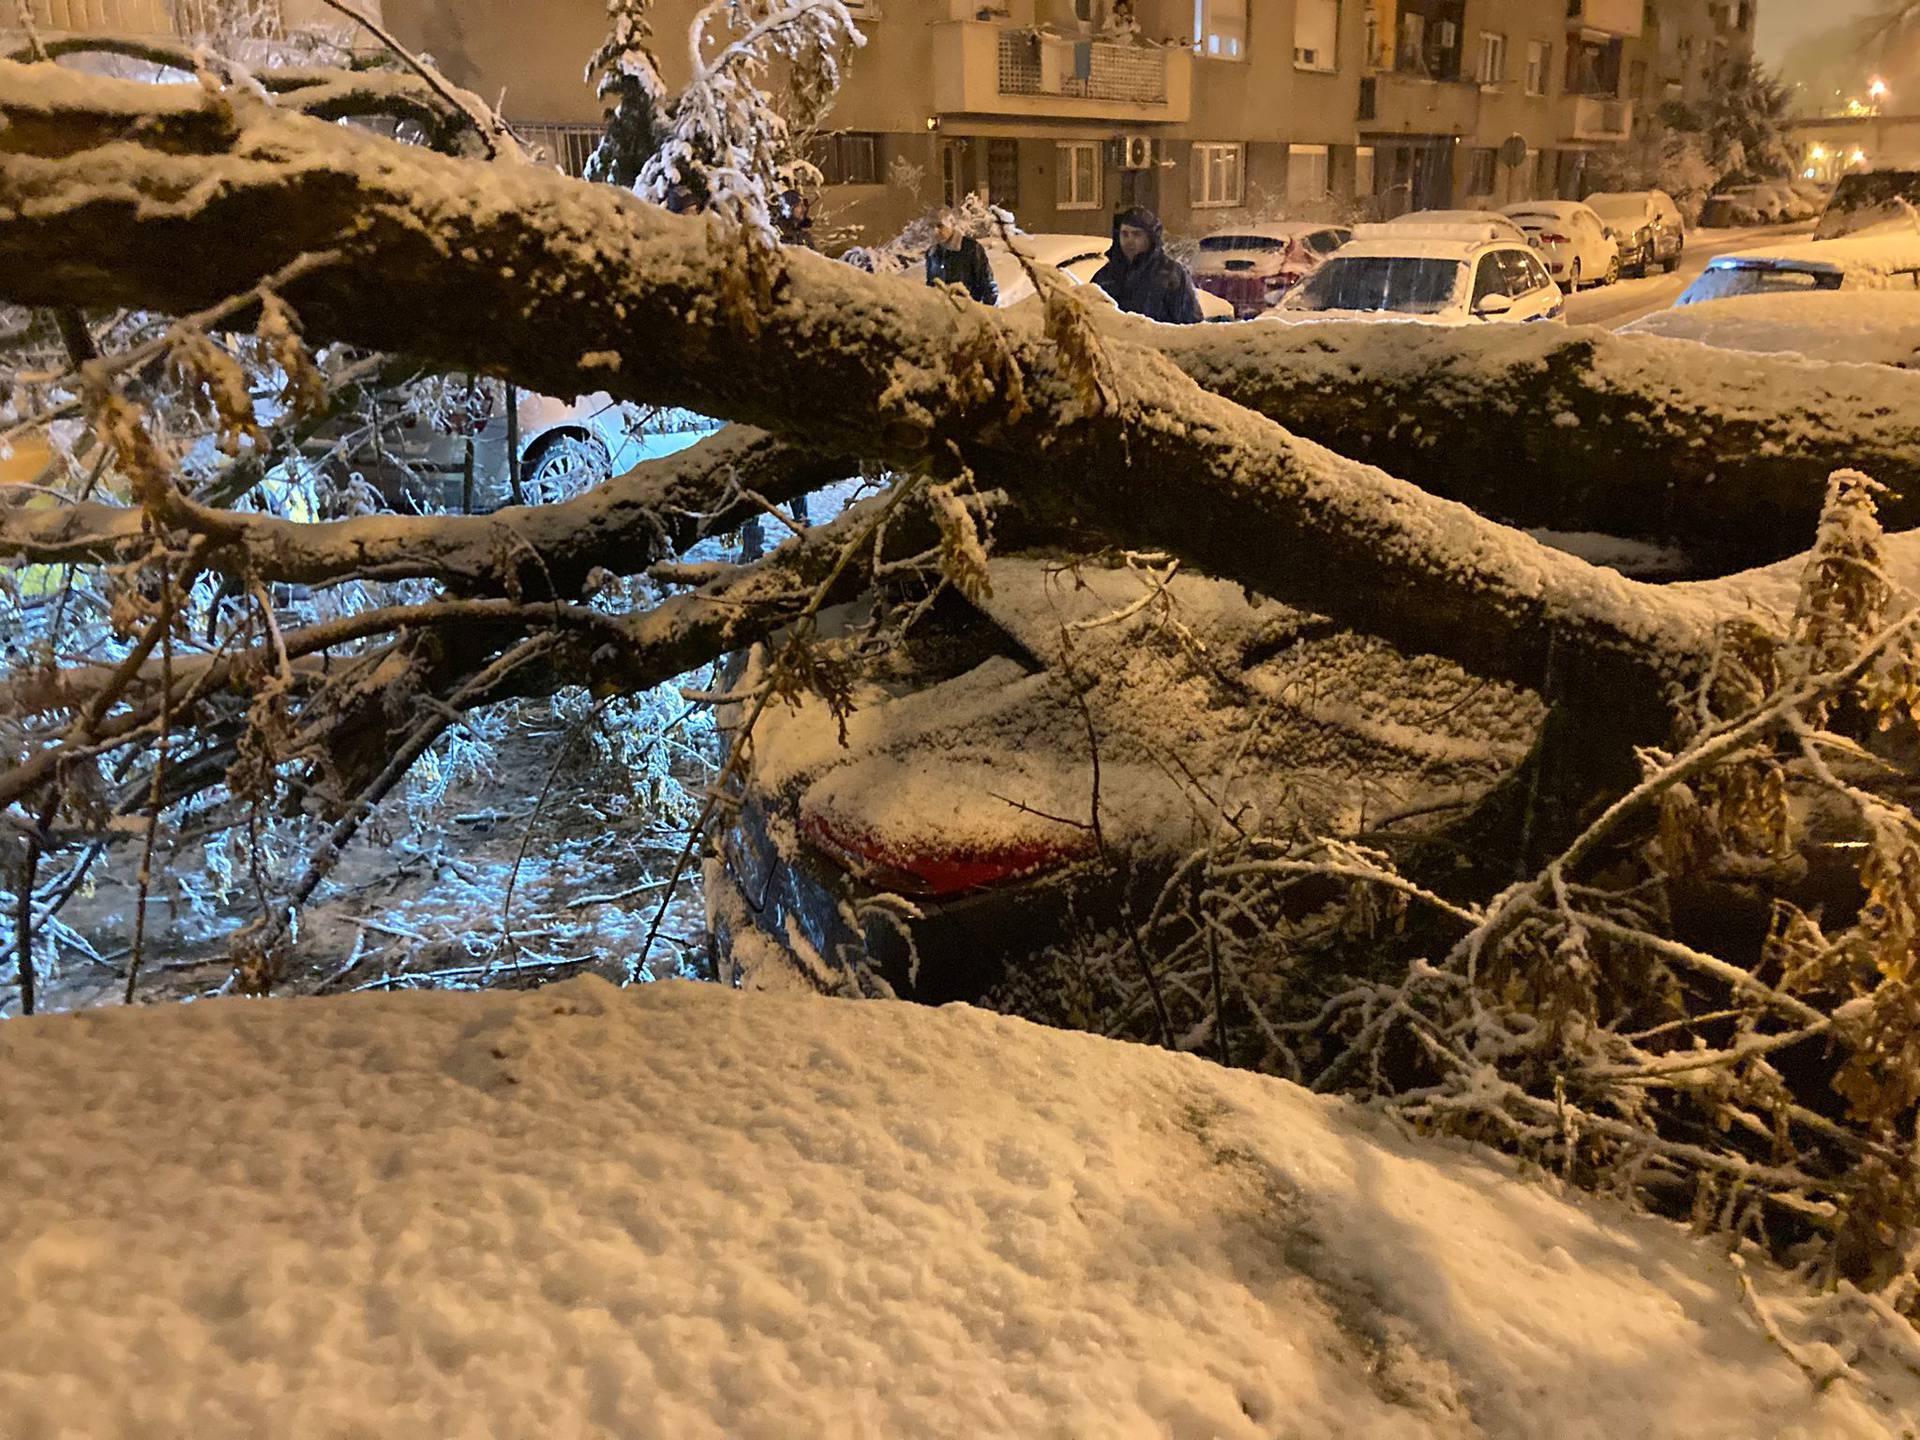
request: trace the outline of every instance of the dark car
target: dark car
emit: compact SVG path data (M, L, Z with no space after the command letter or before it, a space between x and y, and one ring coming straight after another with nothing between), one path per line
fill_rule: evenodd
M1627 192L1598 192L1587 197L1586 202L1601 218L1617 240L1624 272L1642 278L1656 265L1671 274L1678 266L1685 249L1685 224L1677 204L1662 190Z
M742 983L864 990L932 1002L979 999L1027 957L1148 912L1181 862L1229 831L1293 837L1389 832L1412 815L1431 819L1471 803L1521 758L1539 721L1535 700L1430 657L1411 658L1286 606L1250 603L1239 587L1210 579L1033 557L991 562L992 595L970 603L949 592L899 645L864 663L844 734L823 700L762 712L737 816L705 878L716 953ZM758 651L736 680L741 694L753 692L766 670Z
M1882 170L1843 175L1829 198L1815 230L1815 239L1827 240L1879 230L1884 227L1920 229L1920 170Z

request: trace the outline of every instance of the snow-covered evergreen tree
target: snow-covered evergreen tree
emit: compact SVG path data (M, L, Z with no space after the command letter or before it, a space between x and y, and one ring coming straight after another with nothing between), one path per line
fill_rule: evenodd
M584 171L587 179L632 188L639 179L643 167L660 146L669 98L650 44L652 32L648 13L652 0L608 0L609 34L587 67L588 78L596 80L597 95L605 108L605 130Z

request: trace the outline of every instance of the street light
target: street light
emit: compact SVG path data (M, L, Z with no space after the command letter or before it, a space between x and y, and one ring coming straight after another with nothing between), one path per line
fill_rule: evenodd
M1883 78L1876 76L1869 81L1868 92L1869 98L1877 104L1887 99L1889 94L1889 89Z

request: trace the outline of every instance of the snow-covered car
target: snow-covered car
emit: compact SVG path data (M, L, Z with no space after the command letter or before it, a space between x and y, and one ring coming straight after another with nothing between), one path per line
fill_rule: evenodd
M1614 235L1623 271L1642 278L1656 265L1671 274L1679 265L1685 249L1685 221L1675 201L1662 190L1598 192L1588 196L1585 203Z
M1732 186L1711 196L1704 205L1699 223L1702 228L1735 228L1798 222L1814 218L1819 212L1819 206L1798 194L1784 182Z
M1090 283L1109 258L1112 243L1109 237L1083 234L1032 234L1020 232L1011 237L1028 262L1057 271L1075 284L1088 286L1088 298L1098 304L1113 305L1107 293ZM985 245L999 291L1001 308L1015 305L1035 295L1034 285L1020 256L1013 254L1003 240L995 239ZM1238 319L1232 304L1202 291L1199 295L1203 320L1210 322Z
M934 1003L982 997L1007 968L1069 937L1070 925L1116 926L1124 897L1144 914L1165 878L1231 814L1236 825L1339 835L1494 785L1524 754L1540 712L1534 699L1498 684L1486 689L1447 661L1406 659L1380 641L1349 634L1279 604L1251 604L1239 586L1184 571L1168 576L1052 558L997 556L988 563L990 589L971 601L949 586L900 645L876 656L857 678L844 731L832 705L815 698L761 712L737 817L705 879L717 953L775 960L828 989L863 955L897 995ZM744 698L765 679L766 654L754 650L732 684ZM871 609L859 605L823 618L823 630L860 623Z
M1350 228L1306 221L1236 226L1203 238L1191 267L1196 288L1230 303L1239 318L1249 318L1272 308L1290 290L1351 238Z
M1565 298L1537 252L1523 241L1505 238L1496 226L1397 225L1357 227L1354 239L1261 319L1293 323L1327 319L1412 320L1454 325L1564 320Z
M1658 312L1623 327L1621 333L1694 341L1721 349L1767 354L1788 353L1823 362L1870 363L1920 370L1920 292L1869 290L1747 295L1708 301Z
M1880 235L1858 235L1830 241L1807 241L1736 252L1716 257L1675 302L1678 307L1746 295L1806 293L1845 290L1912 290L1920 287L1920 232Z
M1619 279L1623 264L1620 246L1602 218L1586 204L1570 201L1549 200L1526 202L1509 206L1503 213L1522 229L1528 241L1537 249L1554 281L1571 293L1585 286L1613 284Z
M1813 236L1819 241L1866 233L1892 233L1904 229L1920 232L1920 170L1881 170L1843 175L1826 202Z
M1413 211L1391 220L1379 222L1384 227L1402 231L1429 230L1435 227L1468 228L1493 227L1502 238L1527 243L1527 238L1523 230L1507 215L1495 210L1427 210Z

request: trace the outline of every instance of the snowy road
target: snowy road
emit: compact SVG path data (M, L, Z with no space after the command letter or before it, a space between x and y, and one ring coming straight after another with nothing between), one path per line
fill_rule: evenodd
M1691 233L1679 268L1671 275L1657 273L1644 279L1625 279L1611 286L1587 290L1569 299L1567 310L1568 323L1600 325L1611 330L1671 305L1691 281L1704 272L1711 259L1728 252L1811 235L1811 224L1733 230L1707 230Z

